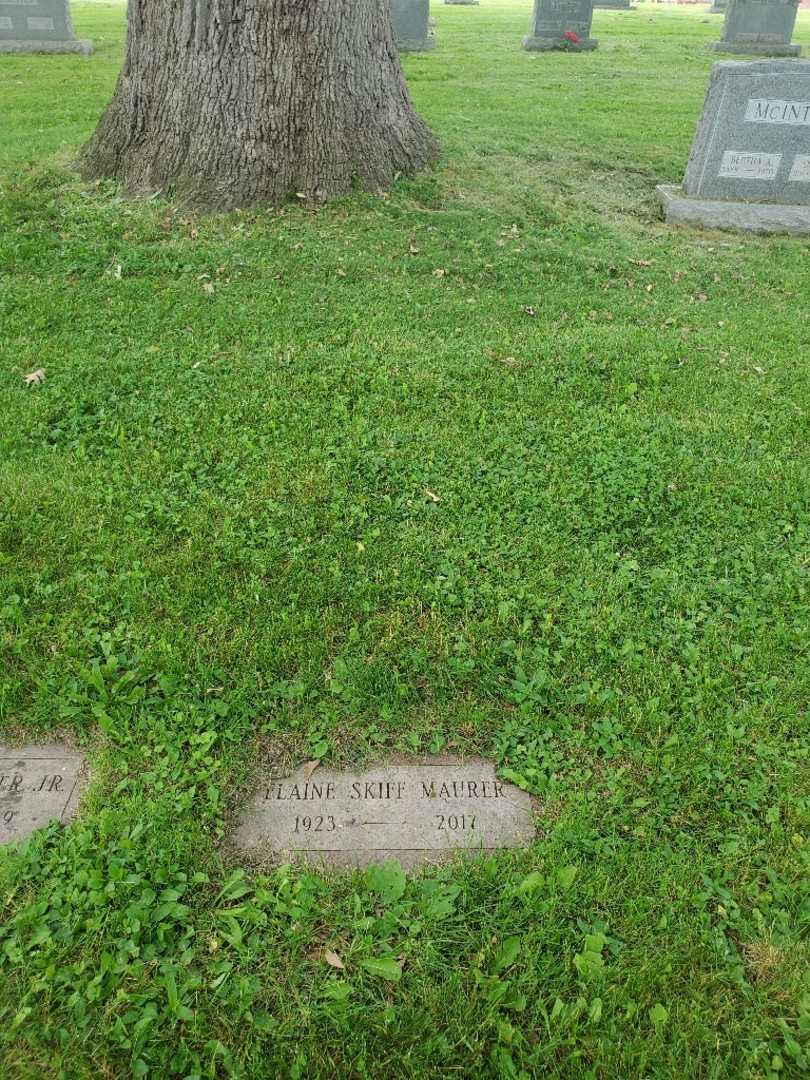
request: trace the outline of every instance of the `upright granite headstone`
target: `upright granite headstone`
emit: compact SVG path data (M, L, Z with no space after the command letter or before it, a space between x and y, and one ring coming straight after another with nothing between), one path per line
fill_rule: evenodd
M658 188L668 221L682 221L722 228L737 228L762 232L810 232L810 60L769 60L749 62L724 61L713 65L710 84L681 188L667 185Z
M62 745L38 746L34 745L17 748L0 746L0 845L23 839L36 829L45 826L52 819L66 824L75 813L84 777L85 766L83 757Z
M92 52L92 43L87 40L77 40L70 15L69 0L0 0L0 53L29 53L38 52L61 53L80 53L86 56Z
M344 773L322 768L310 774L305 768L286 778L264 776L244 812L233 837L234 846L258 862L296 858L334 866L360 866L394 857L407 867L437 862L454 854L474 855L500 848L527 845L536 835L529 794L497 778L492 764L478 761L434 761L430 763L380 766L361 773Z
M619 10L635 10L635 7L631 4L630 0L599 0L593 4L594 9Z
M429 12L430 0L391 0L391 12L395 40L400 52L421 51L428 51L436 48L436 36L431 27Z
M531 51L545 51L559 49L574 51L591 50L597 48L598 42L590 36L593 12L593 0L534 0L533 33L522 40L524 48Z
M712 6L708 9L708 13L715 14L724 14L727 8L727 4L728 0L713 0Z
M790 44L797 16L798 0L729 0L725 17L722 39L711 46L715 51L749 55L800 56L800 45Z

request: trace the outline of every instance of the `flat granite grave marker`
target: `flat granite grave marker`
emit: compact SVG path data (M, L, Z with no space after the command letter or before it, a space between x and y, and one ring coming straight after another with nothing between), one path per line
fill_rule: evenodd
M530 51L564 50L569 51L586 51L596 49L599 43L590 36L593 13L593 0L535 0L533 18L533 33L523 39L523 47Z
M234 846L261 859L298 858L333 866L363 866L395 857L406 867L438 862L456 853L468 854L529 844L535 834L530 796L513 785L497 780L492 763L472 761L429 764L385 765L360 773L319 769L309 776L304 767L285 779L265 777L243 813L233 837Z
M748 62L723 61L715 64L682 186L662 185L657 189L668 221L683 221L721 228L737 228L761 232L810 232L810 60L769 60Z
M436 48L436 36L431 27L429 12L430 0L391 0L392 21L395 41L400 52L429 51Z
M88 56L92 51L92 43L87 40L77 40L70 15L69 0L0 0L0 53L78 53Z
M71 820L76 810L85 774L84 757L61 745L12 747L0 746L0 843L4 844L25 838L35 830L55 820L65 823Z
M784 56L799 56L801 51L800 45L790 44L796 20L799 0L729 0L726 10L722 39L711 46L715 51L751 55Z

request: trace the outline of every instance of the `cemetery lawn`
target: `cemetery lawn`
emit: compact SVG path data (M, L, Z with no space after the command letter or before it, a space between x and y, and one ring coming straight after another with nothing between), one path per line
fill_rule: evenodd
M206 216L159 199L129 203L111 186L84 186L68 166L108 100L123 52L124 5L74 2L77 32L96 41L94 58L0 56L0 736L5 742L64 738L88 752L93 780L76 824L49 828L0 858L0 1059L3 1077L592 1077L780 1078L805 1076L810 1058L810 870L808 750L810 547L810 244L664 227L652 191L682 175L722 20L696 7L595 13L596 53L537 56L521 51L530 3L485 1L477 8L435 5L439 49L404 61L414 97L444 147L436 173L327 207ZM307 759L343 766L433 752L488 756L537 799L539 839L528 849L429 872L406 883L396 869L329 879L299 868L247 873L226 852L227 827L258 773ZM800 13L796 39L810 49L810 12ZM42 367L45 381L27 388L23 376Z

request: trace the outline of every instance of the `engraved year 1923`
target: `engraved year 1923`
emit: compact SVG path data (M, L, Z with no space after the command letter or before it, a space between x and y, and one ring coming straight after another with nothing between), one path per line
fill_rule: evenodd
M330 815L316 815L314 816L296 816L294 830L295 833L304 832L332 832L336 830L335 818Z

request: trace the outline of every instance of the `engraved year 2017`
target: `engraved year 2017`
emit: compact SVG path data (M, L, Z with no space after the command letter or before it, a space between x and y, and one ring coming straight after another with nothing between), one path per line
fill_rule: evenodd
M335 818L330 815L325 816L321 815L314 816L296 816L294 830L295 833L304 832L331 832L336 830Z
M438 827L439 830L459 831L474 830L475 828L476 817L465 815L442 815L436 815L439 822Z

